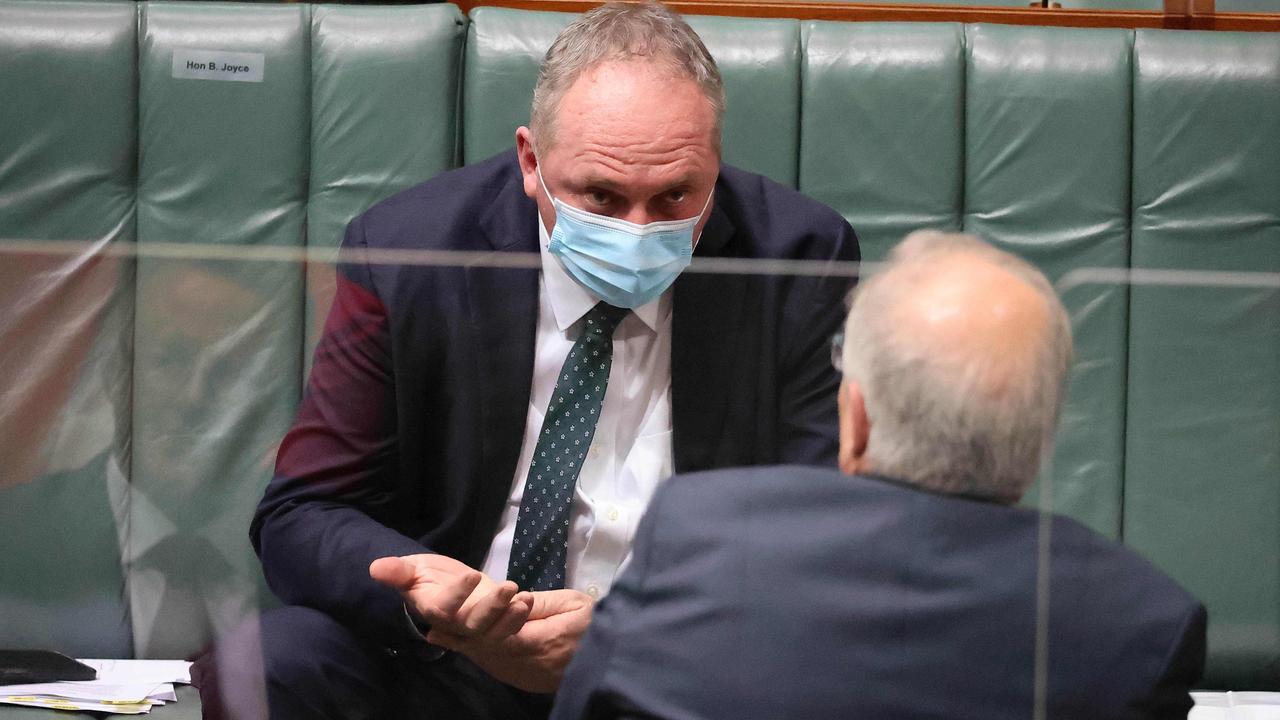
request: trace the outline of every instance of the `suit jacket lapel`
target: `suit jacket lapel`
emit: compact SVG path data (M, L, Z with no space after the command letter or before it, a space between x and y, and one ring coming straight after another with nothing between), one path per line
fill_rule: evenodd
M673 452L676 472L686 472L709 468L727 462L739 462L725 442L728 428L725 417L731 396L744 328L747 276L710 274L687 271L674 283L672 357ZM733 256L733 246L729 243L737 229L717 203L695 250L695 258Z
M523 440L532 379L537 323L539 274L537 269L472 266L466 270L470 315L476 346L482 402L481 475L477 480L479 491L470 550L474 556L466 559L473 567L482 562L491 542L507 496ZM537 253L536 205L523 192L518 171L498 194L479 225L496 258L508 253Z

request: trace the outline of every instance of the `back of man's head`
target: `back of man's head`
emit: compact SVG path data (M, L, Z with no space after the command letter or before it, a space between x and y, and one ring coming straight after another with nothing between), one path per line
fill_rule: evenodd
M846 325L843 363L846 383L857 384L868 424L862 468L939 492L1015 502L1030 485L1052 440L1072 351L1068 315L1045 277L1031 265L972 236L923 231L908 236L892 253L885 268L858 288Z

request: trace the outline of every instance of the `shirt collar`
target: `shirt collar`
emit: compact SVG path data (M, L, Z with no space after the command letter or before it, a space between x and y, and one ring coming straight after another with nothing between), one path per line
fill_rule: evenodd
M538 216L539 246L545 287L558 330L565 332L601 301L570 276L558 258L549 251L550 237L539 212ZM652 331L657 332L660 318L670 309L670 288L658 298L631 311Z

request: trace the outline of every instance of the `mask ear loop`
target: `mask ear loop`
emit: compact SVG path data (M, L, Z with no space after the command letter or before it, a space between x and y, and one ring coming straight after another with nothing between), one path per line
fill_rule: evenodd
M556 199L552 196L547 187L541 173L541 163L539 158L535 154L535 159L536 165L535 169L539 182L540 186L554 206Z
M546 195L549 201L551 202L556 223L558 226L559 220L559 214L558 201L550 192L546 185L541 173L541 164L540 159L535 155L535 160L536 164L535 169L539 182L541 188ZM545 232L546 227L539 213L539 222ZM548 231L548 235L552 234Z
M707 211L710 206L711 201L715 194L715 189L714 184L709 194L707 199L704 203L704 205L697 216L698 221L701 221L702 217Z
M695 225L702 220L705 214L710 207L711 201L715 194L715 187L714 184L703 207L699 213ZM700 230L698 231L697 236L692 238L691 245L691 252L696 249L696 247L701 238L701 234L705 230L705 226Z

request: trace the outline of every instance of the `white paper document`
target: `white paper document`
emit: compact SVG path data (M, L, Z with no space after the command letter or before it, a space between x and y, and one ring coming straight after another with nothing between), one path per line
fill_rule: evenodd
M1280 693L1272 692L1192 692L1195 705L1188 716L1188 720L1280 720Z
M98 678L93 682L116 683L171 683L190 684L190 670L191 662L180 660L123 660L101 659L79 659L79 661L98 670Z
M106 712L118 714L145 714L153 707L177 700L174 683L190 684L190 663L185 661L165 660L129 660L81 659L80 662L95 668L98 673L97 679L90 681L71 681L22 685L0 686L0 703L58 709Z

